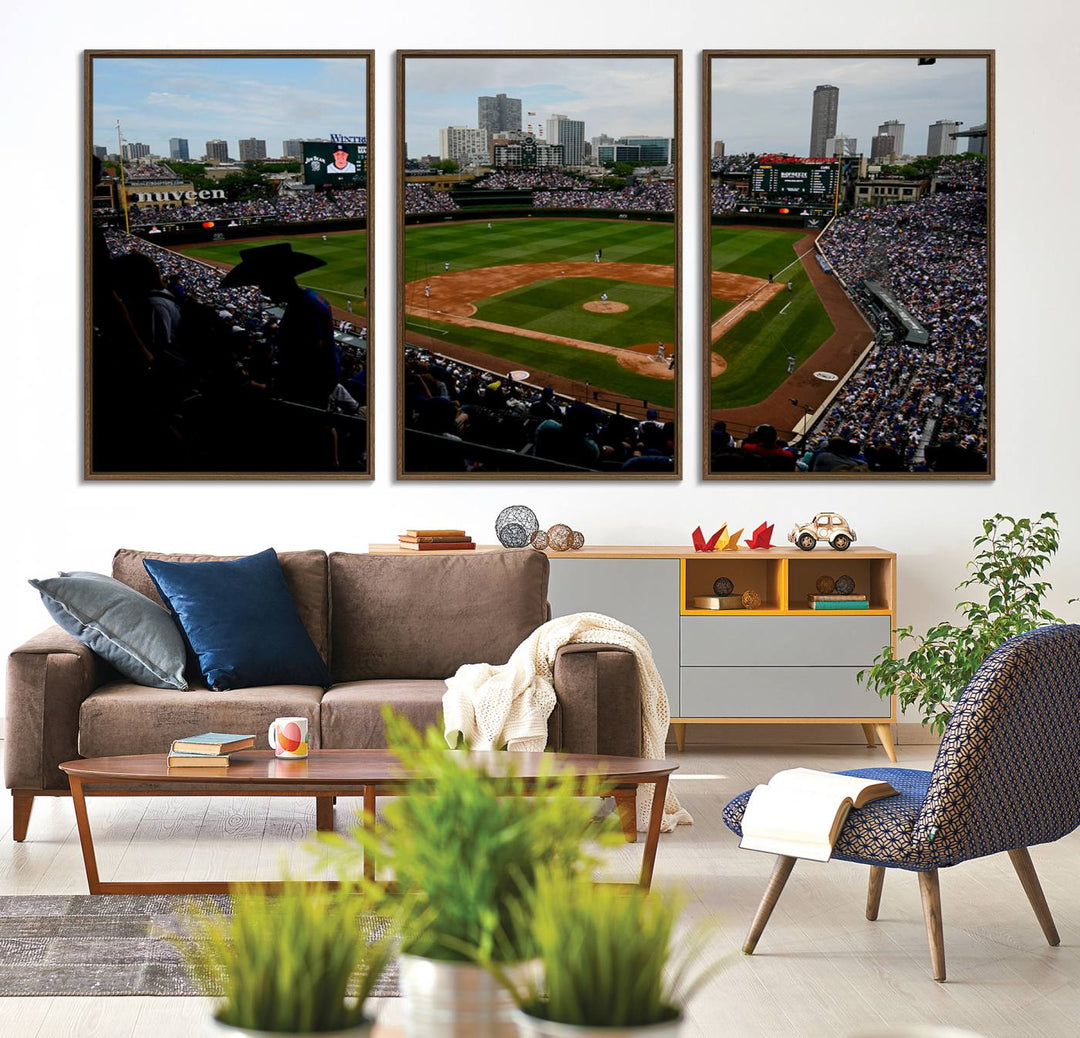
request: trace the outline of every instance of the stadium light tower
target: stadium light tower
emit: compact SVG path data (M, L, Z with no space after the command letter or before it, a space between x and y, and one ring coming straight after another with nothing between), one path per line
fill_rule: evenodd
M125 174L123 158L123 141L119 119L117 121L118 157L120 170L121 186L121 199L123 208L125 224L125 233L130 233L130 221L128 204L127 199Z

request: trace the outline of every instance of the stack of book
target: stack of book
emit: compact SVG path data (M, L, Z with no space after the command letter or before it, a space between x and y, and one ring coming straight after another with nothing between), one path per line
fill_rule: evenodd
M853 594L848 595L834 594L811 594L807 595L809 608L816 610L857 610L870 608L867 595Z
M230 753L251 748L255 743L255 736L223 733L209 732L173 741L167 759L169 767L180 767L221 768L229 766Z
M436 530L417 529L408 531L398 537L399 546L404 549L419 551L462 551L475 549L475 544L464 530Z

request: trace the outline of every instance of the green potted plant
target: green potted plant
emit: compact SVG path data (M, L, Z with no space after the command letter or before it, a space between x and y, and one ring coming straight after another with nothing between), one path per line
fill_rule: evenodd
M509 974L533 957L532 937L523 908L532 897L539 868L545 867L569 874L587 873L595 861L584 849L587 838L604 843L621 841L614 818L595 821L596 802L578 794L603 795L598 779L582 791L580 779L553 773L529 787L512 773L513 754L508 754L509 774L492 777L464 753L449 750L439 730L432 728L424 735L386 709L387 745L411 768L423 775L406 796L385 801L383 823L371 828L355 827L349 835L319 833L323 862L333 864L343 877L360 877L364 854L370 855L378 868L393 870L395 882L388 896L398 911L401 934L400 980L406 1031L417 1038L499 1038L513 1034L511 997L481 963L496 963Z
M389 934L369 941L364 923L371 905L356 887L331 888L287 881L279 893L269 893L258 884L235 887L231 913L202 908L193 909L181 933L174 938L193 980L209 995L222 991L222 1000L214 1019L221 1033L240 1035L311 1035L356 1038L369 1034L374 1022L364 1015L364 1002L390 959L392 943Z
M721 962L702 967L706 941L703 930L681 940L679 954L672 955L673 932L681 907L677 898L632 888L628 890L612 885L596 885L565 873L545 872L538 882L529 913L536 952L541 967L530 983L516 986L512 978L502 978L518 1006L514 1016L520 1038L582 1038L602 1035L611 1038L677 1038L686 1005L695 992L720 969Z
M989 654L1008 639L1043 625L1066 622L1045 607L1044 599L1053 586L1039 578L1060 546L1057 515L1048 511L1036 519L1011 517L998 514L982 522L982 533L973 540L974 558L967 564L971 574L956 589L979 589L979 596L957 604L963 623L944 621L930 628L924 635L915 635L912 626L895 629L900 647L912 642L903 656L887 646L868 670L859 672L858 679L884 698L896 694L900 708L915 707L922 716L922 724L942 734L961 692Z

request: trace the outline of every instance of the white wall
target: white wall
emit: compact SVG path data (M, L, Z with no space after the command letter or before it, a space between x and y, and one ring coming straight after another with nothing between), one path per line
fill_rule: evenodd
M1068 0L1015 4L994 0L916 0L890 8L853 0L748 3L546 0L544 4L412 2L397 4L267 2L249 7L196 0L165 5L91 6L69 2L65 11L49 3L6 5L0 71L3 225L0 338L6 549L0 557L0 628L7 648L45 626L48 618L25 579L65 568L106 569L116 546L229 553L310 547L359 551L412 525L462 525L480 539L490 539L494 517L505 503L529 503L545 525L565 520L595 543L684 543L695 524L776 522L779 530L823 507L844 512L864 540L900 553L900 620L923 626L948 612L979 518L999 510L1024 515L1054 508L1061 516L1065 545L1054 571L1054 605L1065 610L1066 592L1080 595L1080 493L1077 478L1076 419L1080 398L1074 249L1080 227L1080 138L1072 130L1080 78L1076 14ZM684 479L678 484L398 484L393 480L395 47L679 47L685 50L684 358L699 350L701 47L993 47L997 49L997 480L989 483L888 484L702 483L699 364L683 364ZM372 483L85 483L81 482L81 50L108 47L368 47L376 49L378 164L376 310L377 479Z

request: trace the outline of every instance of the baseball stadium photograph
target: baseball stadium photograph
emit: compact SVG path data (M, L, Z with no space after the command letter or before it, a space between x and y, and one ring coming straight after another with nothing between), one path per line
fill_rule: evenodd
M992 311L993 55L988 52L709 52L705 53L705 176L704 353L706 478L992 478Z
M399 193L399 476L406 478L679 478L679 136L680 54L676 52L404 52L399 52L399 153L403 163Z
M371 478L372 435L369 410L372 346L369 309L371 181L370 104L373 69L369 51L98 51L85 56L87 168L86 175L87 323L85 353L84 475L91 479Z

